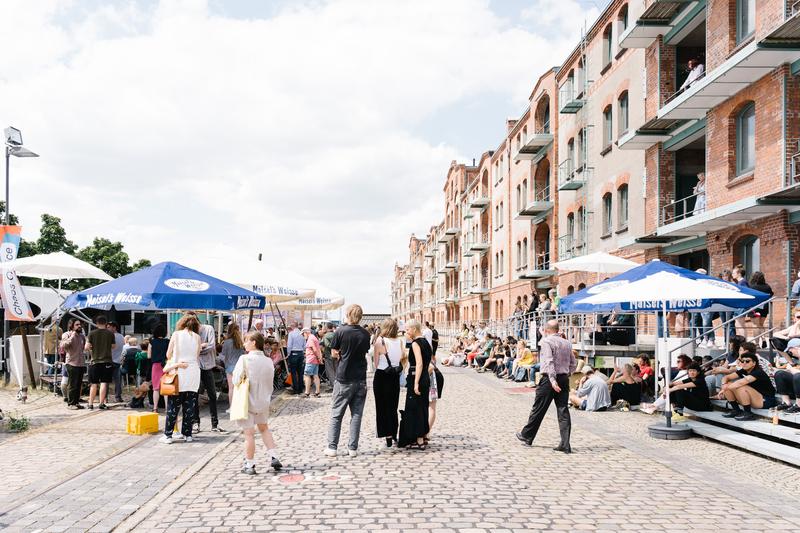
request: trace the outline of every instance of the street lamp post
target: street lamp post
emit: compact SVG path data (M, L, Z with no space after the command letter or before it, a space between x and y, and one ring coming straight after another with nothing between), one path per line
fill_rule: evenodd
M8 126L4 131L5 137L5 210L4 223L7 227L10 222L9 192L10 190L10 156L19 157L40 157L36 154L23 146L21 131L16 128ZM6 384L10 381L9 364L10 342L10 335L8 335L8 322L5 318L5 309L3 309L4 316L3 323L3 334L4 338L3 347L3 371Z

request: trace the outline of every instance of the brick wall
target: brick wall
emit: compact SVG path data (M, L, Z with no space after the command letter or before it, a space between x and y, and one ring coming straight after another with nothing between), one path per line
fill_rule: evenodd
M788 67L783 66L744 89L708 113L706 129L706 178L707 204L710 209L752 196L761 196L783 186L783 165L787 155L782 152L783 120L783 83L788 74ZM755 102L756 114L756 159L754 172L743 176L736 177L736 114L750 101ZM793 87L797 99L796 82Z
M661 41L660 36L646 49L645 56L646 73L645 88L646 92L645 97L645 120L650 120L656 116L660 104L659 99L659 89L658 85L659 73L659 52Z
M735 47L735 34L736 8L735 0L708 0L707 5L706 32L706 72L710 71L723 63Z
M707 237L707 247L711 263L711 272L715 274L726 268L731 268L741 262L737 248L742 238L751 235L758 237L760 242L760 270L764 273L768 284L770 284L776 296L785 297L787 293L786 281L786 267L787 263L786 248L786 242L790 241L796 245L798 241L798 227L789 223L787 213L783 211L775 215L752 222L732 227L722 231L709 233ZM796 249L790 258L792 266L797 264ZM748 277L753 273L747 273Z

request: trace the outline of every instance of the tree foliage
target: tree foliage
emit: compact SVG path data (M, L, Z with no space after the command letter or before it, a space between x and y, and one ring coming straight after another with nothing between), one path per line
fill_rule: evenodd
M61 218L47 214L42 214L41 218L42 222L39 239L36 242L36 247L37 253L44 254L62 251L71 255L75 254L77 247L71 240L67 239L65 230L61 224Z

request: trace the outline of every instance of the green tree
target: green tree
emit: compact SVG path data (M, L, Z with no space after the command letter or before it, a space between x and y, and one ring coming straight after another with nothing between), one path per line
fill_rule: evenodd
M61 218L47 214L42 214L41 218L42 222L39 238L36 243L36 249L38 253L44 254L62 251L72 255L76 253L77 247L71 240L67 239L65 230L61 224Z
M128 274L132 271L129 265L129 255L124 251L122 243L118 242L112 242L108 239L104 238L96 237L93 241L91 245L81 249L78 254L79 258L99 268L114 278L120 277Z
M147 259L141 259L135 263L131 266L131 272L135 272L142 269L152 266L151 260Z

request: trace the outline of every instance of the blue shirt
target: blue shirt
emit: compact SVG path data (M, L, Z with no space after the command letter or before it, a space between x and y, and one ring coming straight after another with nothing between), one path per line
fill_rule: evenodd
M300 352L304 352L306 343L304 337L299 329L293 329L289 334L287 340L287 352L290 353L298 351Z

